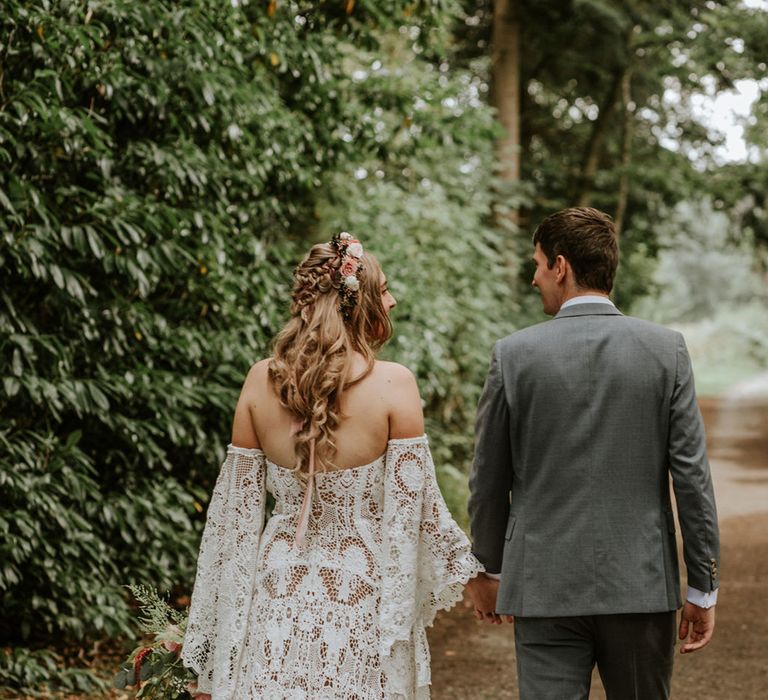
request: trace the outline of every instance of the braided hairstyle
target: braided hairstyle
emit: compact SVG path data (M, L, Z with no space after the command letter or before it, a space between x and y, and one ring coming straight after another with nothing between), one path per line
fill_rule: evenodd
M315 438L315 458L318 469L323 471L332 467L336 449L334 434L341 418L340 405L344 389L362 380L373 370L376 352L391 336L392 328L381 298L380 280L381 268L376 258L369 253L364 253L357 276L360 284L355 305L341 313L341 256L330 243L316 244L295 270L290 320L275 338L268 373L281 403L301 424L295 436L296 470L307 473L310 441ZM360 376L352 377L353 352L360 352L367 362L367 369Z

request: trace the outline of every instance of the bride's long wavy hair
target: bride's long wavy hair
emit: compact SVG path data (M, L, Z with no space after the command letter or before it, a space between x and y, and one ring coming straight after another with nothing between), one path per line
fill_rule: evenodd
M340 406L343 391L367 376L373 369L376 351L391 337L392 329L387 312L383 305L380 285L381 268L376 258L368 252L363 254L358 275L360 285L356 302L344 317L340 308L341 256L329 243L316 244L295 270L290 320L274 339L272 360L269 365L269 376L282 404L295 418L300 427L295 435L296 469L303 473L308 471L310 441L315 438L315 461L319 471L332 468L336 450L334 435L341 418ZM365 372L351 377L354 351L360 352L367 362Z

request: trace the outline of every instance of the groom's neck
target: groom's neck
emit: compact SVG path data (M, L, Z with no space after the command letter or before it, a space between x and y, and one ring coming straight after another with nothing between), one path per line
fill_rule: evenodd
M562 302L563 303L571 299L582 296L600 296L605 298L609 298L609 294L601 290L593 289L585 289L579 288L566 295Z
M609 298L609 294L601 290L593 289L573 288L564 292L560 299L560 308L568 301L577 297L590 296L598 296L606 298Z

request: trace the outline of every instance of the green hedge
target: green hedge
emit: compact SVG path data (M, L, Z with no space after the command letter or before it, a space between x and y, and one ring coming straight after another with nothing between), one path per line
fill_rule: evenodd
M493 337L512 325L504 279L505 241L487 226L493 121L487 108L474 98L469 75L439 71L439 50L452 16L440 3L276 3L92 1L88 3L9 0L0 19L0 263L0 351L3 361L0 401L0 600L4 620L0 641L38 645L54 640L115 635L130 630L130 614L121 585L133 581L166 589L190 589L203 512L226 443L236 394L250 363L266 354L269 340L285 318L290 271L309 243L343 227L354 231L382 258L401 302L389 356L411 365L419 374L442 476L448 486L460 484L471 441L471 420Z

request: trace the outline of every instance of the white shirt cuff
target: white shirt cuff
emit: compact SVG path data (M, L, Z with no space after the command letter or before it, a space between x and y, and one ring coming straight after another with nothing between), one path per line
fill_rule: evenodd
M686 600L691 603L699 607L707 609L717 604L718 589L707 592L703 592L688 585L687 591Z
M501 574L497 573L493 573L485 572L488 577L495 580L500 580L501 576Z

